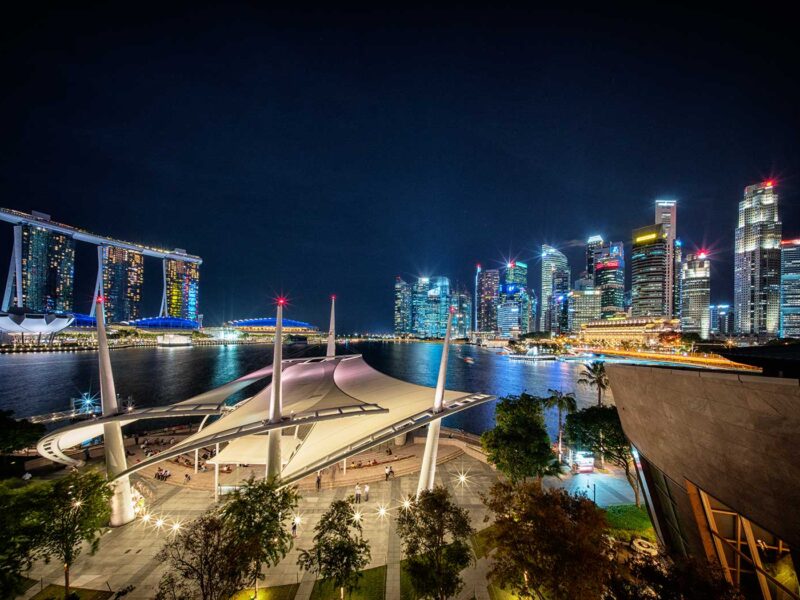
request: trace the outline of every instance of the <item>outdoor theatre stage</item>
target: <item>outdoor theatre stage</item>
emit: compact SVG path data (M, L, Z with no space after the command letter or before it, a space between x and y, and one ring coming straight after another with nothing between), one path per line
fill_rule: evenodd
M153 419L219 416L219 418L165 451L132 466L111 478L118 479L153 464L200 449L228 442L210 462L218 464L267 464L268 431L281 429L281 478L284 483L294 482L323 468L447 416L494 399L491 395L445 391L442 411L434 412L434 389L401 381L371 368L359 354L282 360L282 419L274 423L269 420L271 384L257 394L231 407L225 405L225 399L255 382L272 376L273 366L265 367L215 389L173 405L139 409L101 417L92 421L73 424L51 432L39 441L37 449L41 455L58 463L73 465L79 462L65 454L66 450L103 434L104 424L116 422L123 426L142 419Z

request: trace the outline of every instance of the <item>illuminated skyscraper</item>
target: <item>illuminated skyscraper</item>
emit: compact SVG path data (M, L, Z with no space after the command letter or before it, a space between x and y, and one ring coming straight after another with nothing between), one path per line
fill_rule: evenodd
M602 236L598 235L595 235L588 238L586 248L586 272L590 277L594 277L595 267L595 253L600 247L604 245Z
M598 289L588 288L572 290L569 294L567 299L568 305L568 331L572 333L580 333L582 324L600 319L602 308L602 292Z
M530 295L528 291L528 269L527 264L519 261L511 261L507 264L504 276L504 284L501 288L501 303L508 301L516 302L519 306L519 315L520 321L519 326L522 333L531 332L534 318L531 311L532 305Z
M675 250L677 237L677 202L673 200L655 200L655 225L663 225L663 231L666 236L667 242L666 250L667 254L666 259L665 288L666 309L665 316L672 316L677 315L680 296L675 288L680 276L679 270L680 260L676 258Z
M735 234L734 293L734 307L735 329L736 334L772 337L778 335L780 316L781 253L780 248L782 229L778 211L778 197L773 180L745 187L743 200L739 204L739 217Z
M450 304L450 283L447 277L438 276L429 278L429 286L426 299L426 326L424 338L442 338L445 336Z
M569 291L570 270L566 256L556 249L544 243L542 247L541 264L541 282L539 330L545 332L551 330L552 314L553 289L554 281L560 286L566 281L566 287L558 289L554 293L565 294Z
M568 313L568 296L570 292L571 282L571 274L569 270L558 269L552 272L552 290L551 301L549 309L550 317L550 331L557 334L562 334L568 331L569 314Z
M38 312L70 312L73 308L74 269L75 257L75 241L70 236L41 227L30 225L18 225L21 238L21 277L23 306ZM17 296L16 283L13 284L13 295Z
M427 302L429 286L429 278L425 277L419 277L413 286L411 299L412 307L412 331L415 336L422 337L427 337L428 326L427 315Z
M394 293L394 332L396 336L412 333L412 293L411 286L398 275L395 280Z
M683 333L696 333L703 339L708 339L711 327L710 302L710 261L704 251L696 254L688 254L682 265L681 282L681 329Z
M780 327L780 337L789 338L800 338L800 239L782 241L781 247L781 304Z
M670 305L671 305L672 289L668 284L670 280L669 275L668 263L672 256L668 249L670 244L663 224L657 224L634 230L631 255L632 277L631 303L632 303L632 317L659 316L671 316Z
M450 300L450 305L454 310L452 325L452 338L467 338L472 330L473 305L471 296L467 291L462 289L451 293Z
M497 326L500 337L506 338L517 337L520 333L520 308L518 303L510 300L499 303L497 314Z
M478 306L477 311L478 319L477 330L480 332L490 333L498 331L497 322L497 311L499 302L500 276L499 270L495 269L487 269L479 272L477 276L478 282Z
M162 315L197 321L198 317L199 297L199 264L195 263L168 259L164 259L163 262L165 295L163 304Z
M625 273L624 243L620 242L608 242L597 247L594 254L594 280L595 288L601 292L601 314L599 318L607 319L615 316L624 311Z
M103 254L103 295L105 299L103 305L106 312L106 319L110 322L117 322L128 321L139 318L140 312L141 291L143 279L143 255L138 252L114 246L104 246L102 250Z

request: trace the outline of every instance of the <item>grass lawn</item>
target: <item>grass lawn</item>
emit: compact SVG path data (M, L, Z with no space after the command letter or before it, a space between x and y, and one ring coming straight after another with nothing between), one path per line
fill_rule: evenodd
M516 600L519 598L514 594L496 586L493 584L488 585L488 592L491 600Z
M474 553L477 559L480 559L488 555L488 554L492 549L490 542L490 536L493 526L490 526L476 532L475 534L471 536L471 541Z
M350 595L345 594L345 598L352 600L382 600L385 598L386 576L387 569L385 565L375 568L362 571L362 576L359 582L359 587L353 591ZM313 600L339 600L340 597L338 588L334 588L330 582L326 580L318 580L314 585L310 598Z
M627 505L611 506L606 509L606 514L611 530L611 535L622 541L629 541L637 536L654 542L658 541L646 509L643 507L638 507L632 505Z
M32 600L60 600L64 598L64 586L50 585L47 586L33 597ZM114 594L106 590L91 590L76 588L71 588L71 592L76 592L81 600L105 600L112 597Z
M259 588L258 593L258 600L294 600L299 586L297 583L287 585ZM253 592L251 588L250 590L244 590L235 595L231 600L250 600L253 596Z

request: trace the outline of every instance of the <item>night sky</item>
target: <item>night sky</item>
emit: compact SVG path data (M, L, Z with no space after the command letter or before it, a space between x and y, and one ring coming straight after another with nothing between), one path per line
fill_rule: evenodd
M617 14L540 11L270 12L250 6L178 9L137 3L64 10L37 3L37 12L4 14L1 48L3 91L0 95L0 207L49 212L53 218L101 234L187 251L202 256L201 308L206 324L273 313L272 300L281 291L291 298L287 316L326 326L329 294L337 293L339 330L391 330L394 276L444 274L471 287L476 261L491 267L510 257L528 261L538 291L538 248L543 241L565 249L577 277L583 260L583 242L591 233L629 242L632 228L652 223L656 197L678 199L678 232L687 250L702 247L712 250L712 301L733 301L733 227L744 186L770 177L777 179L785 238L800 237L800 99L797 64L800 46L790 18L761 4L740 14L619 8ZM79 245L75 310L88 311L95 272L93 247ZM160 300L160 265L146 261L144 314L156 314ZM12 243L11 226L0 223L0 263L3 283Z

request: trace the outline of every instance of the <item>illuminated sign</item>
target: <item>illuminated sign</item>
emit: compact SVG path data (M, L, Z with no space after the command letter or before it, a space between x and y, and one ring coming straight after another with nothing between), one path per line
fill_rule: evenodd
M619 260L609 260L607 261L602 261L596 265L596 269L599 270L610 268L619 268Z
M636 243L640 243L642 242L654 240L657 238L657 234L655 232L653 233L647 234L637 237L635 240Z

